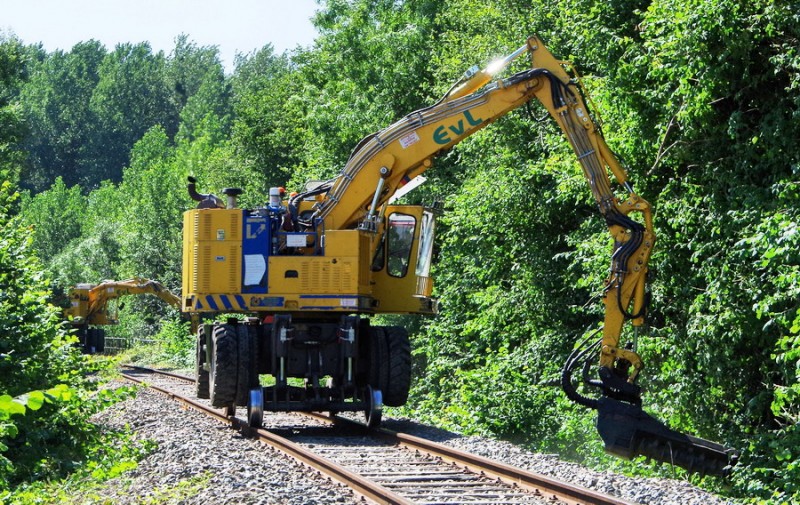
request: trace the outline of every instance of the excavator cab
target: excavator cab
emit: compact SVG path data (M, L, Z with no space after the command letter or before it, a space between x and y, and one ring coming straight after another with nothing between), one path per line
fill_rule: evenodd
M400 205L387 207L384 231L380 236L378 245L371 262L373 284L373 293L378 309L382 312L402 313L406 312L435 314L437 308L435 299L431 297L433 285L430 275L435 227L435 209L421 206Z

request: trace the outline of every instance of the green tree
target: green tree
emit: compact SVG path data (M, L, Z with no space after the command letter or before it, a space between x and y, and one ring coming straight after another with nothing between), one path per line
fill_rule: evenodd
M31 78L26 84L20 97L30 129L25 144L29 157L24 179L24 187L37 192L44 190L60 175L68 186L78 184L88 188L96 185L106 174L97 172L95 147L97 143L95 137L98 133L97 118L89 106L94 90L99 81L99 67L106 55L106 50L98 41L92 41L77 43L69 53L58 51L49 54L40 62L33 67Z
M136 453L128 442L100 433L100 428L89 421L89 417L112 402L124 397L126 391L117 394L111 390L95 391L94 381L86 381L86 375L96 370L80 352L75 338L68 334L62 322L61 310L48 302L51 293L40 261L35 254L30 227L23 225L18 216L14 218L17 195L6 180L0 186L0 500L10 503L12 494L24 491L26 484L61 478L78 468L92 455L107 454L110 449L113 455L95 462L98 470L110 471L123 460L129 468Z
M231 93L230 84L224 74L224 69L219 59L218 49L214 46L208 47L199 47L190 41L186 35L180 35L176 41L176 47L168 59L165 71L166 87L173 90L172 96L173 106L180 113L179 136L193 138L196 129L208 114L214 114L223 124L223 134L227 135L231 113ZM168 136L173 137L176 133L168 131Z
M0 273L0 391L15 396L36 389L48 388L60 382L75 383L80 372L80 355L78 350L72 346L73 342L61 327L59 310L47 303L48 291L47 279L43 276L41 264L35 255L32 246L34 240L29 228L21 224L19 219L12 217L16 197L9 182L4 182L0 188Z
M19 177L25 156L22 142L27 130L18 99L19 92L24 82L27 78L29 54L17 37L0 34L0 180L17 181Z
M121 212L122 226L121 230L122 256L121 271L125 277L140 276L159 280L169 286L177 286L180 269L182 213L184 202L189 198L178 192L185 185L182 172L174 171L174 149L162 127L153 127L135 146L131 154L131 165L125 170L123 183L119 187L120 193L132 203Z
M24 222L32 226L33 232L33 244L40 258L46 262L50 261L76 239L81 236L82 224L86 214L86 201L77 185L68 188L59 176L51 188L34 196L26 194L22 201L22 214Z
M306 131L303 123L306 113L302 96L302 89L287 55L275 55L271 46L267 45L255 53L239 57L232 83L235 117L233 125L231 142L240 160L252 170L261 172L271 186L283 186L289 179L294 169L301 164Z
M80 222L81 228L79 236L52 258L48 266L54 285L62 290L80 283L98 283L108 279L120 279L119 271L121 259L121 233L122 221L121 216L129 202L118 190L117 186L106 180L86 197L85 209Z
M161 52L154 55L148 43L120 44L104 58L99 70L100 78L90 100L90 109L97 117L98 134L93 139L95 144L91 147L96 156L93 162L95 168L104 170L107 178L118 183L122 179L122 168L130 162L130 149L152 126L158 125L168 132L176 133L179 113L170 100L170 94L164 85L165 57Z

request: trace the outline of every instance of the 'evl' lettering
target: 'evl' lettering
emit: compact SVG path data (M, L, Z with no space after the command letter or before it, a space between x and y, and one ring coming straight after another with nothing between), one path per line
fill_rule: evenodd
M450 136L450 132L457 136L461 136L466 132L464 121L465 118L468 125L472 127L479 125L484 121L480 118L474 119L469 110L468 110L463 113L464 119L460 119L456 124L445 127L446 126L440 126L434 131L433 136L434 141L438 144L444 145L452 142L453 140Z

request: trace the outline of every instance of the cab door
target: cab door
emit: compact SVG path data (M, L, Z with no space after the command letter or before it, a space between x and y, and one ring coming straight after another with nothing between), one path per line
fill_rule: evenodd
M373 283L373 295L377 303L376 312L409 313L434 313L436 304L431 295L433 285L430 275L430 266L433 248L435 221L433 212L421 206L389 206L385 214L385 227L371 265Z

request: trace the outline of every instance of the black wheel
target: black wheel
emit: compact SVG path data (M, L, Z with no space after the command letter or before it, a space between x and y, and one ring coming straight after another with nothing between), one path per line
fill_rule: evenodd
M366 426L371 429L377 428L380 426L382 418L382 409L383 405L382 398L382 394L380 390L367 386L365 393L366 406L365 410Z
M238 341L235 326L227 324L214 325L212 337L212 349L209 376L210 399L213 407L222 408L235 405L237 391L238 373Z
M368 385L374 390L385 391L388 384L389 356L385 331L384 327L370 327L368 332L370 357Z
M94 328L88 328L85 335L84 354L96 354L96 334L97 330Z
M75 335L78 339L77 347L79 348L82 354L88 354L87 337L88 339L88 329L84 326L80 326L76 328Z
M195 369L196 373L195 390L196 397L200 399L210 399L209 384L209 371L205 369L206 359L206 341L205 328L202 324L198 329L196 343L196 358Z
M237 325L236 329L238 340L238 374L236 393L236 404L240 406L247 406L251 390L259 386L257 367L256 334L257 328L251 325Z
M223 408L223 412L226 417L236 417L236 405L234 404L229 404Z
M388 352L387 383L383 390L383 403L388 406L398 407L403 405L407 402L411 383L411 348L407 330L403 327L394 326L384 328L385 335Z
M95 352L100 353L104 352L105 344L105 330L101 328L97 328L95 331L95 338L94 340Z

